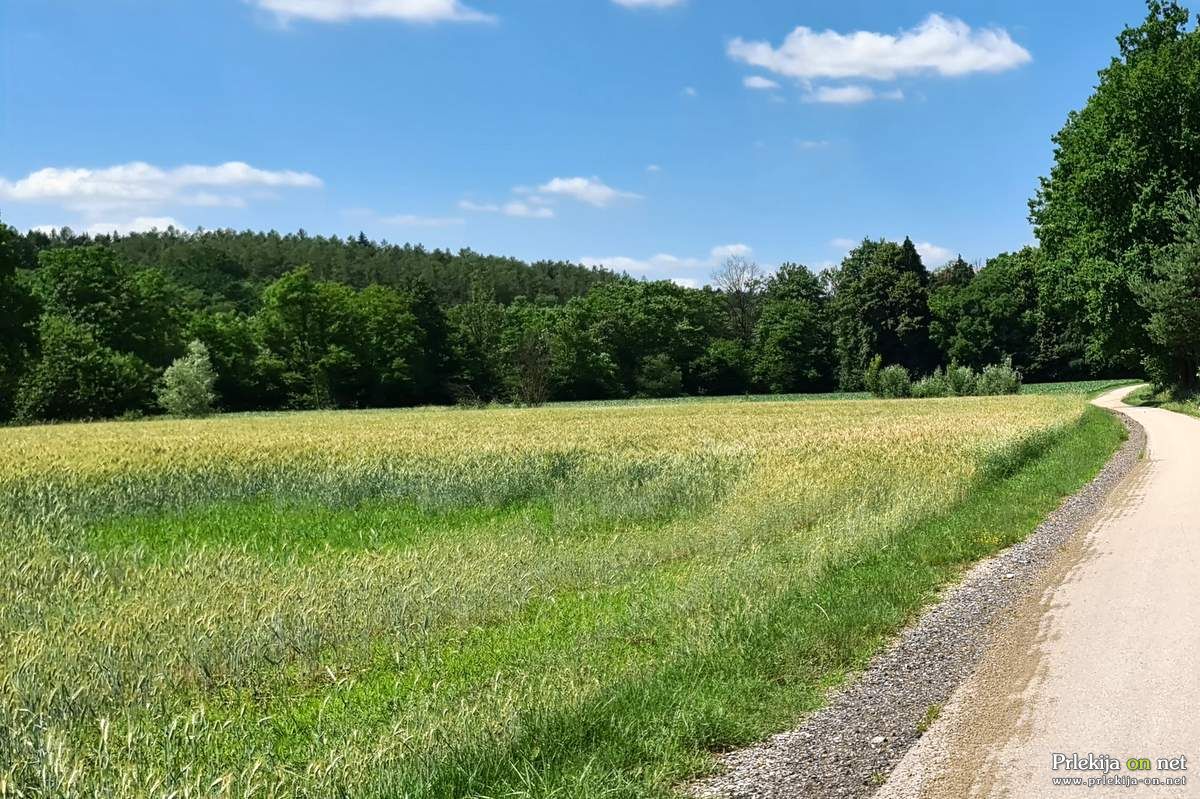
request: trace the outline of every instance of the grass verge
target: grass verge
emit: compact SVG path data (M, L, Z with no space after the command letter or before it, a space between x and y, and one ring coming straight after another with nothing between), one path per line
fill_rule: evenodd
M1147 385L1130 394L1124 401L1127 405L1143 407L1155 407L1195 417L1200 418L1200 399L1195 398L1185 399L1179 399L1174 397L1167 391L1156 392L1151 386Z

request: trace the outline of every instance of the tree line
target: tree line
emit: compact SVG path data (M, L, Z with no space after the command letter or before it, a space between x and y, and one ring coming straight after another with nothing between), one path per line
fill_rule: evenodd
M62 231L21 233L0 224L0 419L25 421L109 417L157 411L156 385L170 363L201 344L215 372L214 395L223 410L391 406L460 402L582 400L628 397L863 390L873 367L900 366L915 378L1008 362L1028 380L1058 380L1147 374L1162 387L1195 391L1200 357L1200 44L1188 12L1173 1L1149 0L1146 20L1118 36L1118 54L1100 73L1096 91L1054 138L1056 160L1029 205L1038 244L972 265L960 258L930 271L910 241L864 240L836 266L819 273L789 262L768 274L741 257L728 260L704 289L647 281L563 262L538 262L376 243L366 239L224 231L147 233L96 237Z

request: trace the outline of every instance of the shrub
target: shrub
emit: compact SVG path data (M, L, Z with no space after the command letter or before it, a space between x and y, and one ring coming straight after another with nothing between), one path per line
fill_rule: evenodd
M986 366L979 377L977 391L978 395L994 395L1015 394L1020 391L1023 379L1021 373L1013 367L1011 357L1007 357L1003 363Z
M639 395L650 397L674 397L683 393L683 382L681 370L667 354L660 354L646 357L642 362L641 368L636 380Z
M960 366L952 363L946 373L949 394L953 396L975 396L978 391L978 377L972 368L967 366Z
M876 396L880 396L880 376L883 366L883 360L881 355L875 355L871 360L864 374L864 386L865 390Z
M212 411L216 397L213 387L216 377L212 367L207 348L199 341L193 340L184 356L175 360L165 371L156 388L156 396L161 407L171 416L195 417L209 415Z
M878 389L876 395L885 398L904 398L912 395L912 381L907 369L899 365L890 365L879 371L878 380Z
M948 377L939 367L930 375L915 382L912 387L912 396L916 398L938 398L954 396Z

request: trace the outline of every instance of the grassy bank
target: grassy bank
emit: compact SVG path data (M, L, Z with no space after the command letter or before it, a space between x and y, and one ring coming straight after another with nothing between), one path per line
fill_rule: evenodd
M1200 399L1194 397L1186 399L1179 398L1166 391L1157 392L1150 386L1146 386L1134 392L1125 399L1125 403L1133 406L1156 407L1200 418Z
M625 407L308 414L8 430L0 440L0 506L12 543L0 553L0 637L0 785L32 796L139 796L182 791L219 796L665 796L681 779L709 768L709 752L762 738L819 704L823 689L857 667L966 564L1027 534L1044 514L1096 472L1121 439L1120 426L1076 395L892 402L710 403Z

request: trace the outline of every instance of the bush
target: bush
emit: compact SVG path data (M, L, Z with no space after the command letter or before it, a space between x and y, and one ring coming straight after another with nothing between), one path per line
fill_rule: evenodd
M967 366L959 366L952 363L946 373L949 395L954 396L975 396L978 392L978 377L972 368Z
M985 367L978 379L977 393L984 396L995 395L1015 394L1020 392L1023 379L1021 373L1013 368L1011 356L1002 363Z
M636 382L639 395L649 397L672 397L679 396L683 391L683 380L681 370L667 354L660 354L646 357L643 361Z
M907 369L899 365L890 365L879 371L878 377L877 396L885 398L904 398L912 395L912 381Z
M883 366L883 360L881 355L875 355L870 362L864 374L863 382L865 390L876 396L880 396L880 376Z
M916 398L938 398L954 396L948 377L939 367L934 373L914 383L912 387L912 396Z
M192 417L206 416L212 412L216 396L213 388L216 378L207 349L201 342L194 340L188 346L188 351L184 356L175 360L165 371L156 388L156 395L160 406L171 416Z

